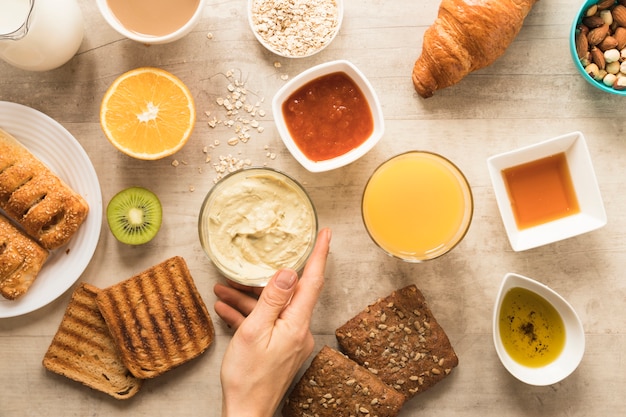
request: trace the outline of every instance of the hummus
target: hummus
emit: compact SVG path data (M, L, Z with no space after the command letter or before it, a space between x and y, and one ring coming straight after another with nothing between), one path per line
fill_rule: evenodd
M311 202L306 194L296 183L276 171L265 169L248 169L227 177L219 184L207 201L204 227L208 233L208 244L212 260L228 277L246 285L264 285L271 276L280 268L301 268L312 248L317 230L316 214Z

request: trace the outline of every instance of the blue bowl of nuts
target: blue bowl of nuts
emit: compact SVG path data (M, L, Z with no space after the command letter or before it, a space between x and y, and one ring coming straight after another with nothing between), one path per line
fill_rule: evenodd
M626 6L624 0L586 0L577 14L572 26L570 36L570 50L574 64L585 80L595 87L603 91L618 95L626 96Z

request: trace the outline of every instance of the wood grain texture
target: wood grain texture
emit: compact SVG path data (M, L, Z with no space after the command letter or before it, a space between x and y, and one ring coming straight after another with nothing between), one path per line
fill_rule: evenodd
M197 215L205 194L217 176L202 149L207 146L213 162L228 154L286 171L306 186L317 208L320 224L334 229L326 283L312 322L317 350L324 344L336 347L334 330L379 297L410 284L418 285L455 349L460 361L452 376L405 405L400 417L453 415L495 417L614 415L623 408L623 388L626 384L626 280L622 271L626 260L626 198L622 186L626 148L626 127L623 98L601 93L579 78L569 56L568 34L580 0L538 1L518 36L500 60L426 100L419 98L412 87L411 70L420 52L423 33L436 17L438 1L347 0L343 27L334 42L319 55L291 61L270 54L260 46L249 29L243 0L210 1L195 31L176 43L148 47L122 38L105 23L93 1L79 0L85 18L86 36L77 56L58 70L29 74L0 61L0 99L28 105L56 119L78 139L92 160L101 182L104 205L122 188L135 185L151 188L163 201L164 225L155 239L143 247L129 248L117 243L104 223L96 254L80 280L103 288L129 277L172 256L183 256L216 323L216 342L203 356L145 384L141 392L124 404L45 371L40 363L70 300L70 290L50 305L21 317L0 320L0 379L3 417L74 416L220 416L219 368L231 331L213 314L213 285L223 279L201 250L197 234ZM488 156L578 130L585 133L609 219L605 228L557 243L519 253L511 250L498 212L486 165ZM422 264L407 264L385 256L370 240L359 217L362 190L373 169L387 158L413 148L439 152L457 164L468 177L476 201L473 221L465 240L447 256ZM386 122L386 134L374 150L352 165L328 173L310 174L292 158L280 140L271 118L270 98L285 82L280 76L292 77L313 65L336 59L349 59L367 76L379 95ZM567 380L549 387L531 387L515 380L501 365L493 348L491 321L496 292L506 272L515 272L540 280L562 294L580 314L587 337L587 349L581 365ZM120 153L107 142L98 122L100 101L110 83L123 72L139 66L157 66L176 74L192 89L199 115L195 131L187 145L174 157L156 161L135 161ZM266 130L246 143L232 147L226 144L233 132L222 126L209 128L205 111L224 118L215 99L227 95L225 72L234 68L268 114L259 120Z

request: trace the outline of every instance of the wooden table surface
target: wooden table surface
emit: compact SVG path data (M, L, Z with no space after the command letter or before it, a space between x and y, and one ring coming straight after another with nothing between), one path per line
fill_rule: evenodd
M20 71L0 61L0 100L24 104L51 116L71 132L84 148L98 173L104 205L118 191L133 184L153 189L163 202L164 224L156 238L145 246L129 248L115 241L104 220L96 253L79 280L105 288L174 255L184 256L215 322L217 335L214 345L198 359L146 383L135 398L122 402L45 371L40 363L65 310L71 290L43 308L20 317L0 319L0 416L219 416L220 410L219 365L232 333L213 312L213 285L223 279L200 248L196 224L201 202L217 176L212 163L227 155L286 171L305 185L317 208L320 224L334 229L325 287L312 322L317 351L325 344L337 347L333 331L375 299L412 283L423 291L434 313L449 336L461 362L441 384L407 402L400 416L597 416L623 413L626 378L626 280L623 273L626 260L626 200L623 183L626 142L623 99L592 88L577 75L568 51L568 33L581 0L541 0L535 5L516 40L497 62L427 100L418 97L411 84L411 69L421 50L423 33L436 17L438 0L410 1L374 0L346 1L343 27L335 40L325 51L307 59L282 59L261 48L248 27L244 0L209 1L195 31L176 43L148 47L121 37L105 23L93 1L80 0L87 32L78 54L62 68L43 73ZM608 226L574 238L523 252L512 251L499 215L485 162L489 156L574 131L582 131L587 140L608 215ZM476 202L472 225L463 242L448 255L428 263L410 264L387 257L370 241L360 218L360 197L368 176L379 163L396 154L415 148L437 152L453 160L467 175ZM349 59L369 78L380 98L387 128L382 141L362 159L346 167L326 173L309 173L290 156L277 134L270 112L271 98L287 79L314 65L337 59ZM493 347L491 321L496 292L507 271L529 276L551 286L571 303L581 318L586 334L586 353L578 369L564 381L547 387L533 387L517 381L502 366ZM104 137L99 122L100 101L107 87L123 72L141 66L156 66L174 73L190 87L196 101L198 120L191 140L176 156L157 161L136 161L115 150ZM207 120L227 117L215 99L227 96L227 71L233 70L268 113L258 120L266 130L233 147L225 143L234 133L222 125L211 129ZM213 161L206 164L205 145Z

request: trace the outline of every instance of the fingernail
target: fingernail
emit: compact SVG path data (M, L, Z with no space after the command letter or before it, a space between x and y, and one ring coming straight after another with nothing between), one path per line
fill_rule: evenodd
M326 234L326 238L329 243L330 243L332 236L332 230L330 228L326 228L325 230Z
M289 270L281 270L278 274L275 281L275 285L279 288L285 290L292 288L295 283L297 279L297 275L293 271Z

